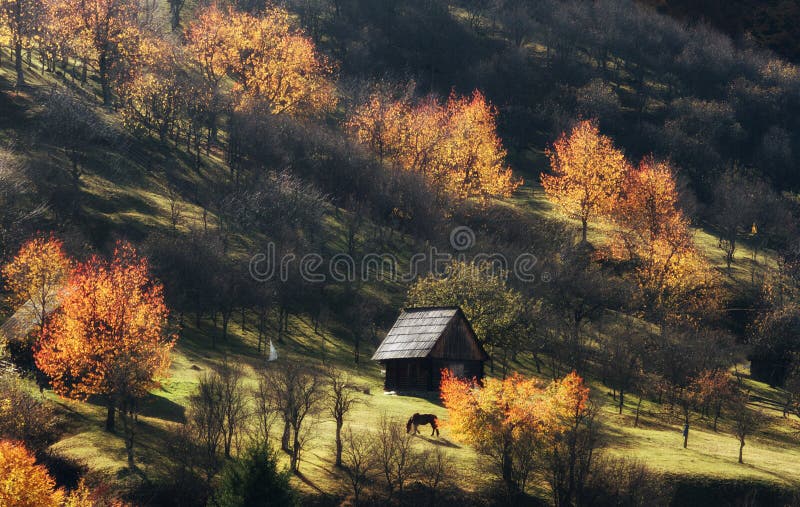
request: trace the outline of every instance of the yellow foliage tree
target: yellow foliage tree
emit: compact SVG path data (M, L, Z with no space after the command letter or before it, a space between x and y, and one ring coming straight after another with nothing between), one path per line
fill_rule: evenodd
M630 171L622 187L622 195L612 213L612 218L619 227L610 247L613 256L619 259L635 262L634 274L641 293L646 311L661 313L668 310L675 314L689 314L702 305L706 312L716 304L717 296L712 268L696 248L688 221L679 206L679 198L672 168L666 163L648 157L643 159L638 167Z
M63 499L63 492L56 488L55 482L44 466L36 464L34 456L20 444L6 440L0 440L0 505L7 507L60 507Z
M457 439L475 446L477 450L491 460L495 469L511 492L524 491L531 473L540 466L539 459L562 455L578 457L581 452L592 450L577 445L573 440L581 434L579 430L584 420L590 417L589 390L582 378L574 372L543 387L538 380L515 374L503 380L488 378L480 388L474 381L458 379L445 370L442 377L441 396L449 415L448 427ZM552 470L576 469L576 461L565 464L552 459ZM564 483L560 480L552 484L555 489Z
M550 162L551 174L541 174L541 183L549 199L563 213L569 217L580 221L582 228L582 241L586 242L588 222L609 212L617 200L628 166L623 153L614 146L611 139L601 134L595 121L584 120L579 122L568 134L564 132L547 152Z
M70 262L63 250L63 243L54 236L35 238L25 243L11 262L3 267L2 272L7 291L11 293L11 303L29 314L27 318L36 323L41 331L44 327L47 315L56 308L59 291L66 282L70 268Z
M56 32L61 33L68 50L77 58L85 62L92 62L97 70L104 104L110 104L112 91L112 76L117 76L117 82L123 82L128 77L127 72L136 65L142 50L141 42L142 34L137 23L138 3L134 0L100 0L84 1L62 0L49 0L50 19Z
M432 96L415 105L408 99L396 100L381 94L373 94L350 115L345 125L358 142L368 146L377 154L381 162L388 159L401 169L420 173L428 179L444 197L463 199L474 197L484 199L495 196L508 197L523 182L514 178L511 170L505 163L506 152L496 132L496 110L478 90L470 96L462 97L453 93L443 105Z
M272 114L307 115L329 110L336 105L335 87L331 79L333 67L317 50L312 40L301 31L293 27L289 13L284 8L270 7L257 17L231 8L223 14L217 6L211 6L202 12L187 30L188 49L201 69L206 79L216 86L226 73L235 79L234 88L237 107L244 110L265 105Z

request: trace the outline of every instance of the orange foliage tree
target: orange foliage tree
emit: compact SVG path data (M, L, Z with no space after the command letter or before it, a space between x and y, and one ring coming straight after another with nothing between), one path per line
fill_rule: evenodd
M672 169L668 164L649 157L642 160L638 167L630 171L622 187L622 195L611 214L613 220L620 228L612 243L611 252L618 258L633 262L635 278L642 295L645 309L651 312L670 310L691 314L701 303L706 310L714 306L716 295L713 272L707 262L695 247L689 223L679 206L679 196Z
M541 183L549 199L563 213L569 217L580 221L582 226L582 241L586 241L588 222L609 212L617 200L628 166L623 153L614 146L610 138L601 134L595 121L584 120L578 123L569 134L563 133L547 152L550 162L552 174L541 174Z
M209 83L216 87L225 73L235 78L234 91L239 109L247 109L264 104L272 114L285 113L295 115L313 114L331 109L336 103L335 87L331 79L332 67L318 51L312 40L301 31L293 27L289 13L284 8L270 7L257 17L231 8L224 13L216 6L211 6L199 14L198 19L187 28L187 47Z
M522 182L513 178L512 170L505 164L506 152L496 132L496 110L477 89L471 96L465 97L452 93L444 105L431 96L415 106L409 99L396 100L378 93L372 95L350 115L345 126L359 142L370 147L382 161L389 159L400 168L422 174L447 196L462 199L473 197L509 196Z
M55 482L44 466L36 464L34 456L21 444L6 440L0 440L0 505L12 507L61 507L64 496L62 491L56 488Z
M112 77L116 76L120 82L130 67L134 65L140 54L141 32L137 24L138 3L134 0L95 0L89 1L49 0L50 13L49 18L54 24L54 30L62 35L72 55L85 63L91 62L97 70L104 104L110 104L112 89Z
M535 379L515 374L503 380L488 378L481 388L475 382L455 377L444 369L441 386L441 396L449 415L448 427L457 439L475 446L477 451L487 457L510 493L523 492L530 477L543 461L553 466L558 465L558 477L564 477L569 482L569 471L563 475L563 464L555 458L567 456L580 456L577 452L563 453L563 447L567 446L569 451L576 451L580 427L591 415L589 392L581 377L574 372L544 387ZM575 473L580 469L573 466Z
M136 401L157 385L156 378L166 373L170 363L170 354L175 338L164 333L168 312L164 302L162 286L150 277L147 260L137 256L133 247L126 243L118 243L112 259L108 262L96 256L75 268L63 293L61 309L47 322L35 355L36 365L49 377L55 393L66 397L84 399L91 395L103 395L108 403L107 429L113 430L115 409L119 409L125 429L129 465L133 466L133 444Z
M722 408L732 398L735 393L735 386L728 372L720 369L714 370L702 370L692 381L691 389L695 392L700 405L705 415L713 417L713 430L717 432L718 420L721 414Z
M46 317L56 306L58 294L67 279L70 268L70 262L63 250L63 243L54 237L50 236L31 239L22 246L13 260L3 267L2 272L7 290L11 293L12 304L16 306L25 305L21 308L29 313L28 318L38 324L40 332L44 329Z

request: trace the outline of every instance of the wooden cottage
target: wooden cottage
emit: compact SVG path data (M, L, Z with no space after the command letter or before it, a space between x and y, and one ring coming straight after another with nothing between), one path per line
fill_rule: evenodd
M384 386L386 390L438 390L441 378L441 370L447 368L460 377L482 379L484 362L488 359L488 355L477 341L475 333L461 309L457 307L405 308L374 354L372 360L379 361L385 368L386 372Z

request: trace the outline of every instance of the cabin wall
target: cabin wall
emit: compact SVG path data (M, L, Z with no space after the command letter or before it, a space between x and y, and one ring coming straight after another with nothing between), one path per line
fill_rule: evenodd
M386 370L384 385L384 389L388 391L437 391L441 382L441 369L448 369L454 372L458 377L469 379L475 378L480 382L483 378L483 361L467 360L445 360L425 358L389 360L383 362Z
M452 320L443 333L441 337L428 356L435 359L467 361L470 360L475 361L484 359L484 355L477 343L477 340L473 332L467 323L463 318L457 318Z
M412 359L406 359L390 360L384 361L386 372L384 388L389 391L423 391L432 389L432 371L430 359L425 358L416 358Z

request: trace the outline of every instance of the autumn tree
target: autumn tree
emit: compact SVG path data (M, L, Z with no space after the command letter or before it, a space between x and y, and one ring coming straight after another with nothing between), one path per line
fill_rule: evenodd
M226 63L228 72L236 78L234 90L240 108L246 109L264 103L272 114L286 113L293 115L313 114L331 109L337 102L331 78L332 68L323 55L318 52L313 41L301 31L293 27L289 13L284 9L277 7L269 7L259 16L229 11L230 37L227 41Z
M720 369L710 370L704 370L693 379L693 389L697 394L698 400L701 407L706 414L705 415L713 417L713 429L716 433L719 418L723 408L735 393L735 389L728 372Z
M444 370L441 388L442 400L449 413L448 426L455 437L476 447L477 451L489 459L493 470L502 480L509 493L513 495L523 491L543 456L549 466L546 475L553 474L554 495L561 499L568 495L574 495L580 480L590 463L591 450L585 446L592 444L583 432L586 421L592 418L588 397L588 389L578 375L573 373L544 387L536 380L515 374L504 380L486 379L482 388L478 388L472 381L457 379Z
M51 235L34 238L23 244L14 259L3 267L2 272L7 292L11 293L12 304L24 310L30 320L36 323L40 334L44 329L47 316L57 307L59 294L66 282L70 271L70 262L63 249L63 243Z
M150 277L147 259L139 257L129 243L119 242L110 261L94 256L74 269L61 296L61 307L47 322L35 354L36 364L49 378L55 392L64 397L84 399L91 395L104 395L108 406L106 428L113 431L115 410L119 410L125 429L125 441L129 466L133 468L133 453L137 400L158 385L156 378L165 374L170 364L170 354L175 339L166 332L167 309L164 303L162 285Z
M187 27L185 35L185 48L203 79L207 93L208 101L200 106L206 121L208 130L208 145L217 139L217 118L221 104L220 89L220 81L226 76L228 65L229 40L233 37L230 33L230 25L225 18L226 14L215 3L197 14L196 18Z
M41 24L44 20L45 14L45 6L43 0L1 0L0 5L0 24L4 25L10 36L11 46L14 58L14 65L16 76L16 87L24 86L23 59L23 49L31 47L41 29Z
M49 475L47 468L42 465L37 465L35 458L23 445L9 440L0 440L0 505L27 507L61 507L64 495L62 491L56 488L55 480Z
M226 74L235 78L234 91L238 108L244 110L264 104L271 114L306 115L328 110L336 103L331 66L317 50L312 40L301 31L293 27L289 13L284 9L272 6L257 16L230 8L225 12L213 4L198 15L197 19L187 29L187 47L210 85L215 89Z
M141 33L137 24L138 3L132 0L98 0L87 2L76 2L69 0L51 0L50 7L52 11L51 16L68 35L70 48L74 55L86 62L92 62L97 70L102 92L103 105L110 105L112 96L112 83L115 77L122 78L130 66L134 64L139 56Z
M547 413L549 417L544 434L545 439L542 455L555 506L570 506L576 504L584 489L592 468L594 455L598 444L599 430L596 418L597 411L589 398L589 389L580 376L573 372L560 379L555 380L547 387L545 394L548 405Z
M147 65L143 65L141 69L120 87L120 94L123 101L123 119L126 126L135 130L153 130L162 142L170 135L177 140L182 132L189 109L189 103L196 99L192 94L198 91L193 88L191 80L180 64L182 58L177 48L164 44L149 57Z
M666 311L675 314L690 314L699 310L700 305L706 313L716 302L716 284L711 267L695 246L688 220L679 206L679 195L672 168L666 163L647 157L637 167L629 172L622 186L622 195L612 211L612 217L619 229L610 246L611 255L615 258L633 263L633 274L646 312L664 317Z
M608 213L617 201L627 170L628 165L622 152L614 146L611 139L601 134L596 122L585 120L580 122L568 133L564 132L547 152L550 162L551 174L542 174L541 183L549 199L565 215L581 222L581 240L586 242L588 222Z
M444 104L432 96L416 104L407 96L396 99L384 93L374 93L355 109L344 125L357 141L372 148L381 161L388 160L401 169L421 174L438 189L442 198L464 199L474 197L484 199L496 196L509 196L521 183L505 164L506 152L496 131L496 110L477 89L471 96L462 96L452 93Z

